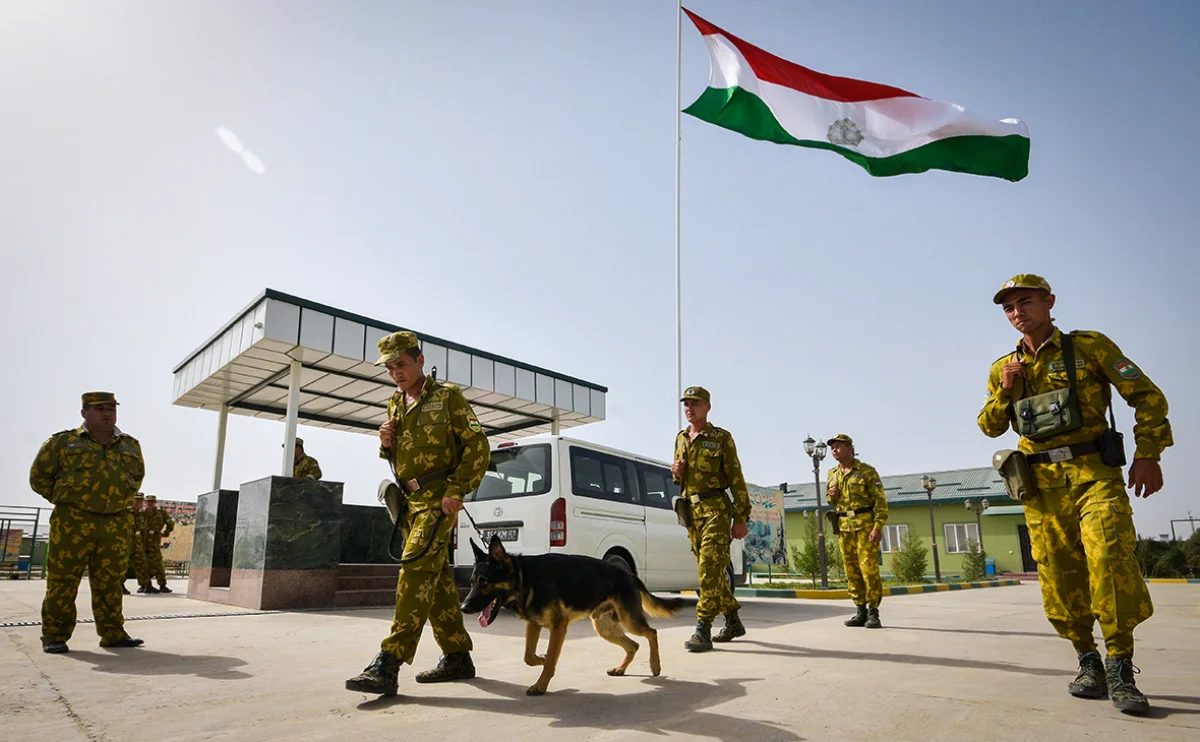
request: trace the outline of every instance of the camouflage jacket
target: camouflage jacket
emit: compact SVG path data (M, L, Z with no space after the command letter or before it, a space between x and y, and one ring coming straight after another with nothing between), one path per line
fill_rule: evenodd
M144 527L147 537L151 543L158 541L170 535L173 530L175 524L173 518L163 508L157 508L152 512L145 513L145 523Z
M735 523L748 523L752 508L733 437L728 431L708 423L695 439L690 439L690 429L686 428L676 436L674 459L686 462L683 478L673 477L674 482L679 485L683 496L714 490L731 490L733 497L733 519Z
M397 438L391 449L380 447L380 457L392 461L397 479L402 482L445 469L455 469L445 481L431 483L407 495L408 504L417 511L439 506L443 496L461 500L465 495L479 487L489 462L490 453L488 440L470 405L457 387L427 377L419 399L408 410L404 410L404 392L396 391L388 402L388 418L397 420Z
M1166 395L1125 356L1114 342L1097 331L1076 331L1073 336L1076 382L1083 422L1081 429L1042 441L1031 441L1022 437L1017 445L1022 452L1031 453L1092 441L1108 428L1107 411L1113 387L1135 411L1135 458L1158 459L1165 448L1173 445ZM1012 406L1022 392L1028 396L1068 387L1069 383L1061 346L1061 331L1057 330L1035 353L1031 353L1019 342L1017 349L994 362L988 376L988 396L978 416L978 426L989 437L999 437L1010 429L1017 430ZM1089 454L1068 461L1040 464L1033 467L1038 487L1058 487L1106 479L1123 479L1120 468L1105 465L1098 454ZM1024 358L1027 375L1010 389L1002 389L1002 369L1005 363Z
M322 474L318 461L314 458L305 454L299 461L295 462L293 477L298 478L303 478L307 477L318 480L321 478Z
M888 519L888 506L880 475L874 467L854 458L850 471L842 472L840 465L832 467L827 473L827 497L830 487L837 486L840 493L835 504L830 499L830 507L841 512L848 512L864 507L875 506L873 511L840 518L839 529L847 531L855 531L873 528L883 529Z
M43 443L31 467L29 479L32 490L52 503L103 514L113 514L128 511L145 475L144 463L139 441L115 429L112 440L106 445L99 444L82 427L57 433Z

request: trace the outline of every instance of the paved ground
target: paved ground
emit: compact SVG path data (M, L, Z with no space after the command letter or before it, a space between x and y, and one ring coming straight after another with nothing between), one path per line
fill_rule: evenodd
M506 612L488 629L472 626L479 678L469 683L417 685L404 667L400 697L381 700L343 690L343 682L371 660L391 618L386 609L130 620L129 631L148 642L143 649L100 650L92 624L79 625L68 655L43 655L37 626L0 628L0 712L4 739L21 740L412 740L628 740L632 739L813 740L1182 740L1200 740L1200 585L1152 585L1157 615L1138 632L1139 684L1152 699L1156 713L1145 720L1122 716L1106 701L1073 700L1064 690L1075 665L1070 645L1054 636L1041 614L1038 587L1034 582L1015 587L891 597L883 603L884 630L846 629L846 601L745 599L743 613L750 635L712 653L691 656L681 648L694 620L657 621L663 648L663 675L649 678L646 650L640 651L626 678L609 678L603 671L619 659L620 650L595 636L587 622L574 624L548 696L528 699L523 693L539 672L522 664L523 624ZM36 621L44 583L4 580L0 585L0 623ZM228 607L187 600L181 580L174 595L127 597L126 616L228 612ZM428 630L417 657L417 670L432 666L439 654ZM82 590L80 616L91 616Z

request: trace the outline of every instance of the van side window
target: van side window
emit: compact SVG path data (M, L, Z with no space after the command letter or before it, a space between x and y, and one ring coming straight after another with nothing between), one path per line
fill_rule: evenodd
M673 484L669 470L643 464L639 466L645 484L644 495L644 504L648 507L671 509L671 498L678 493L678 488Z
M571 447L570 454L572 473L572 490L575 495L623 503L638 504L641 500L636 483L632 486L627 482L622 459L586 449Z

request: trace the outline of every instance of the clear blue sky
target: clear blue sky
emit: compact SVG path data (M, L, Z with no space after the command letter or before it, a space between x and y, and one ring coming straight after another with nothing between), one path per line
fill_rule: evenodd
M192 499L210 485L216 414L171 406L172 366L266 286L607 384L608 421L576 431L580 437L666 459L676 427L673 270L675 7L672 1L543 2L218 2L174 4L11 2L0 6L0 222L3 226L6 423L0 433L0 502L36 504L25 475L38 445L53 431L77 425L80 391L109 388L122 400L120 425L142 441L149 466L145 490L169 499ZM1155 535L1200 504L1190 461L1198 460L1197 317L1198 152L1187 133L1200 116L1200 4L1193 2L825 2L693 0L688 7L754 44L817 70L892 84L993 117L1025 120L1032 137L1031 175L1020 184L942 172L877 180L834 154L755 142L685 117L683 124L684 376L714 394L713 421L735 433L748 479L762 485L810 478L802 438L849 432L866 460L887 474L989 465L992 450L1015 442L984 438L975 425L989 365L1018 339L989 297L1014 272L1041 272L1055 287L1061 326L1107 332L1168 393L1177 444L1164 455L1165 491L1135 508L1141 532ZM346 481L346 501L367 503L386 469L369 437L300 429L330 479ZM231 418L225 486L277 472L282 424ZM698 33L684 25L683 105L704 90L709 63ZM216 138L217 126L231 128L266 167L255 175ZM1122 407L1117 418L1130 439L1131 415Z

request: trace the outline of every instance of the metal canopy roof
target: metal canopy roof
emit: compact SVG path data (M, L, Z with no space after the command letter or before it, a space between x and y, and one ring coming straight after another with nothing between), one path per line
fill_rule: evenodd
M377 340L394 331L409 329L357 315L280 292L267 289L174 369L174 405L219 410L224 404L235 414L286 421L291 366L294 359L301 362L298 420L309 426L373 434L386 419L386 405L395 388L384 367L372 365L377 356ZM435 337L414 330L421 342L428 372L436 367L438 379L457 384L471 403L489 438L501 440L551 432L555 421L561 430L605 419L606 387Z

